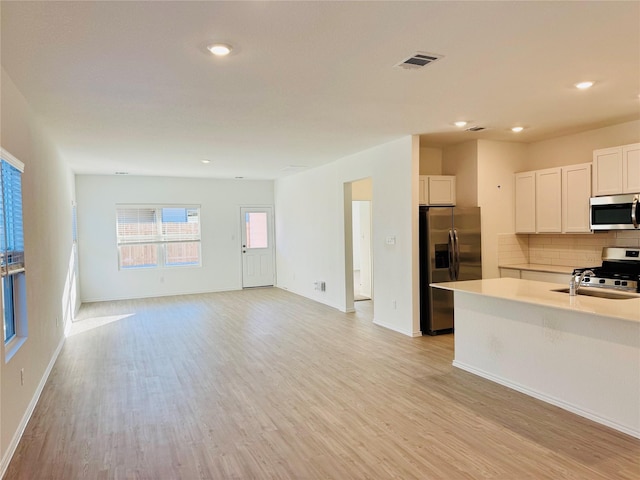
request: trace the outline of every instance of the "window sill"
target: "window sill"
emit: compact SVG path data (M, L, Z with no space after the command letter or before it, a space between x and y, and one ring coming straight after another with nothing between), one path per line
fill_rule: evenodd
M5 363L8 363L26 341L27 337L14 336L9 342L5 344Z

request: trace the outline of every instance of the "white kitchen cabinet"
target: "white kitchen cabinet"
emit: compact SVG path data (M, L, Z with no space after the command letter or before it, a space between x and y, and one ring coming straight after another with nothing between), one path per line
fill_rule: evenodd
M455 205L456 201L456 189L455 176L431 175L424 175L419 177L419 196L421 205Z
M503 278L515 278L520 279L521 277L521 270L519 269L504 267L499 267L500 277Z
M499 269L501 278L517 278L527 280L532 280L551 283L555 283L568 285L572 275L569 273L545 271L546 270L536 270L529 268L519 268L507 266L501 266Z
M536 198L535 179L535 172L523 172L515 174L515 233L535 233L536 229L535 222L535 202Z
M528 280L532 280L544 282L553 283L563 284L568 286L571 278L570 274L559 273L538 271L528 270L521 270L521 279Z
M591 164L587 163L527 172L515 173L515 233L590 233L589 214L589 199L591 195Z
M589 200L591 196L591 163L586 163L562 167L562 233L590 233Z
M455 180L455 176L428 176L428 203L431 205L455 205L456 199L456 193L455 189L456 185Z
M640 193L640 143L635 144L622 146L622 163L623 193Z
M426 176L421 175L419 178L419 204L421 205L425 205L427 204L428 194L428 177Z
M561 199L562 183L562 172L560 167L535 171L535 186L535 207L536 233L560 233L562 229Z
M594 150L593 155L593 196L612 195L626 193L636 193L640 192L640 144L632 144L616 147Z

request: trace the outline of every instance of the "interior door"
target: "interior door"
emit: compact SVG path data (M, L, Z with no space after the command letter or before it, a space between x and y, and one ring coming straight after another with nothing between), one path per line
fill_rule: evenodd
M243 288L265 286L272 286L275 282L275 253L273 229L273 214L272 207L241 207L241 230L243 275L242 280Z

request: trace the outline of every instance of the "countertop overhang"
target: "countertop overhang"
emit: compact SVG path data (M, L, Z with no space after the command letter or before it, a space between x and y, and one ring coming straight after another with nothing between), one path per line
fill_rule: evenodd
M549 307L605 317L625 320L640 323L640 298L622 299L624 300L602 298L583 295L571 296L567 293L556 292L552 290L569 287L567 285L511 278L493 278L495 279L460 281L430 284L432 287L486 296L519 302Z

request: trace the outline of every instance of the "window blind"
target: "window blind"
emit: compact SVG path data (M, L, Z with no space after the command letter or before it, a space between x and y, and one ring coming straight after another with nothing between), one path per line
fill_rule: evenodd
M145 268L163 266L200 265L200 208L196 206L141 206L119 205L116 212L117 224L117 241L119 253L119 268Z
M3 151L0 172L0 186L2 191L0 197L0 268L2 276L14 274L24 270L24 244L21 179L22 171L7 160L7 153Z

